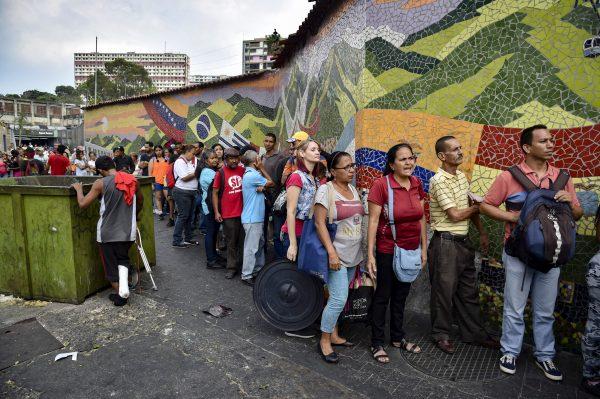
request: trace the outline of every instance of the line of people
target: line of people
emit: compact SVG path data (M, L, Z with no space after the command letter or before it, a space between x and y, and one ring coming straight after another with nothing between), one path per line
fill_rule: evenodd
M421 180L413 175L417 159L410 145L403 143L393 146L387 153L384 175L373 183L367 199L367 210L352 182L355 178L356 166L350 154L343 152L323 155L319 144L302 131L290 137L290 152L285 155L275 153L276 136L266 137L267 156L259 156L253 149L228 148L221 153L215 148L202 152L200 173L194 160L198 152L194 146L184 146L173 168L176 182L173 191L178 213L173 236L173 247L182 248L200 244L192 236L193 211L198 197L203 218L204 240L208 268L227 268L226 278L232 278L241 271L241 280L249 286L265 263L265 247L272 227L276 257L297 261L305 221L314 215L318 235L328 254L328 301L321 318L319 352L325 361L335 363L340 360L334 346L354 346L338 334L337 321L347 301L349 285L357 267L363 266L376 284L372 305L371 348L373 358L382 364L391 361L385 348L386 312L390 306L390 342L392 347L418 354L423 350L407 337L403 328L405 305L412 281L401 281L396 271L397 258L413 259L423 268L428 267L431 289L431 338L442 352L453 354L452 325L456 322L462 342L501 350L500 369L507 374L514 374L524 335L524 308L531 293L536 364L550 380L562 380L562 373L555 364L555 342L552 330L560 270L558 266L544 273L505 249L503 259L506 274L502 334L500 341L486 332L480 313L475 250L467 235L470 222L478 230L481 253L487 254L489 239L479 215L483 214L505 223L505 241L509 238L519 219L521 207L527 196L527 187L508 170L500 174L483 198L471 193L467 177L458 169L464 159L460 142L453 135L437 139L434 150L442 165L429 182L429 195L431 239L426 239L425 194ZM536 125L521 131L520 147L525 159L517 168L538 188L552 188L562 172L550 164L554 151L554 138L544 125ZM567 178L553 199L569 206L573 223L583 215L571 179ZM586 381L597 385L599 341L596 331L586 343L594 354L592 371L586 371ZM221 229L225 236L226 258L219 255L217 241ZM361 250L363 220L367 216L367 254ZM327 225L329 220L337 225L337 234L332 240ZM275 204L284 190L286 204L283 210ZM287 334L305 338L313 335L300 331ZM500 207L505 203L510 205L506 211Z

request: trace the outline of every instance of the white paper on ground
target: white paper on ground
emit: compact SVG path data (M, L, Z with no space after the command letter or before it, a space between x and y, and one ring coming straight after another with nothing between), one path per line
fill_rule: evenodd
M76 361L77 359L78 352L68 352L70 353L65 353L57 354L55 357L55 362L64 358L71 357L73 361Z

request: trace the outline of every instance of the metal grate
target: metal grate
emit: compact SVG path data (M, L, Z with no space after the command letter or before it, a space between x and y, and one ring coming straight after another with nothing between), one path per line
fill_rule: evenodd
M460 342L455 342L455 347L456 351L453 355L447 354L438 349L428 336L416 338L410 341L418 344L422 350L420 354L409 353L405 351L401 351L402 355L411 366L426 374L437 378L455 381L484 381L497 380L505 377L498 367L499 357L499 352L495 350L485 348L478 346L465 344Z

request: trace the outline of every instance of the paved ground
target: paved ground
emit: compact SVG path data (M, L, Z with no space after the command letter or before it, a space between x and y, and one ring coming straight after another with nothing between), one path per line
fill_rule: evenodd
M397 351L390 352L392 363L383 366L375 363L368 352L368 329L358 325L346 330L346 336L359 344L354 348L340 350L341 362L337 366L323 363L316 352L317 339L305 340L289 338L262 321L253 306L251 289L238 280L230 281L223 278L224 272L205 269L201 248L175 249L170 248L170 231L161 223L157 228L158 266L154 269L159 292L149 291L147 281L125 308L114 308L107 299L108 290L90 297L81 305L37 302L10 301L0 302L0 329L34 316L64 347L13 365L0 371L0 398L103 398L107 397L150 398L188 397L192 398L283 397L356 398L364 397L449 398L588 398L577 387L582 372L578 356L561 353L558 362L566 376L563 383L553 383L545 379L533 364L529 347L519 359L517 375L510 377L502 376L495 367L498 356L495 352L463 345L453 357L441 353L429 345L426 336L428 328L426 317L415 313L408 316L405 325L411 336L423 343L426 351L418 357L408 357ZM215 319L200 312L212 304L224 304L234 309L233 314L223 319ZM65 360L54 362L55 354L68 351L80 351L77 361Z

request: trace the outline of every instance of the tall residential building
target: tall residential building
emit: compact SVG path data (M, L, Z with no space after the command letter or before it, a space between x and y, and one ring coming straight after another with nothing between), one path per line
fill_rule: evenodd
M96 69L105 72L104 63L113 61L117 58L122 58L129 62L133 62L144 67L148 72L149 76L157 90L166 90L186 86L189 78L190 62L189 58L186 54L176 53L137 53L133 52L121 53L74 53L74 74L76 87L82 83L90 76L94 74Z
M189 78L189 84L198 84L210 82L220 80L228 77L228 75L190 75Z
M250 40L243 40L243 74L251 72L259 71L268 69L272 69L274 60L268 55L266 39L264 38L257 38Z

